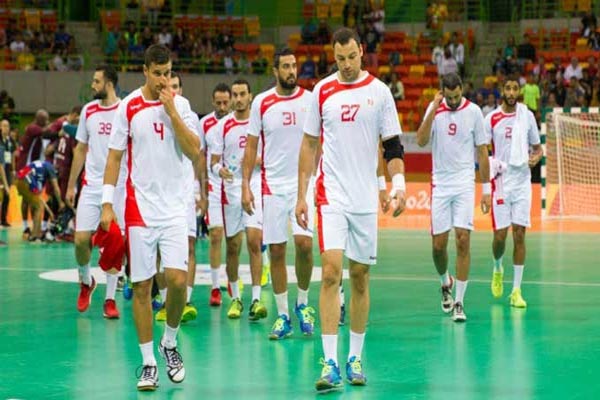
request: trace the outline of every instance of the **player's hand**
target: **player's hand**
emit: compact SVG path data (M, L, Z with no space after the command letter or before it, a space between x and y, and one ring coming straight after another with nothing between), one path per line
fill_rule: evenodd
M200 212L200 216L202 216L202 217L206 215L208 208L208 200L206 199L200 199L202 200L198 200L196 204L197 210L201 211Z
M541 152L540 154L532 154L530 155L528 163L530 168L536 167L535 166L540 160L542 156Z
M227 167L224 167L219 170L219 176L223 179L229 182L232 182L233 180L234 175L233 174Z
M389 208L390 208L391 198L388 194L387 190L380 190L379 193L379 199L382 211L384 214L388 212Z
M491 195L489 194L483 194L481 200L481 209L484 214L486 214L490 211L491 207Z
M296 219L299 226L306 230L308 229L308 207L307 203L305 199L298 199L297 201L295 213Z
M242 206L245 212L249 215L253 215L254 213L254 198L253 194L251 190L247 184L242 184Z
M73 187L68 187L67 190L65 197L65 199L66 203L69 207L74 208L75 191Z
M444 98L442 91L438 91L435 95L433 101L434 105L434 109L437 109L440 105L442 101Z
M102 229L108 232L110 228L112 221L116 221L116 216L113 209L112 204L108 203L104 203L102 206L102 211L100 221L100 225Z
M397 217L404 211L406 203L405 196L406 198L405 191L391 189L393 190L390 192L391 204L393 211L392 217Z
M175 106L173 93L167 88L163 88L160 92L159 97L159 101L163 104L165 111L170 117L172 116L177 112Z

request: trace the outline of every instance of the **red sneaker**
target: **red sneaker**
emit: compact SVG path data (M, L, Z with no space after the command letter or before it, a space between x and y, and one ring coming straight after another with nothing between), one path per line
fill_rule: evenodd
M117 308L116 303L114 299L107 299L104 303L103 310L103 314L104 318L109 319L118 319L120 316L119 312Z
M93 293L96 288L96 281L92 276L92 281L89 286L82 283L80 283L80 291L77 302L77 308L79 312L85 312L89 307L91 303L91 298Z
M222 303L222 296L220 288L213 288L211 291L210 299L209 304L212 306L220 306Z

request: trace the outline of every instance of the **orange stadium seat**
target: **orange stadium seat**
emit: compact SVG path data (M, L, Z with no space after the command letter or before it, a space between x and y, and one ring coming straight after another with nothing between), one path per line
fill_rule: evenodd
M23 14L25 21L26 28L32 31L36 31L40 29L41 25L41 15L40 10L36 9L23 9Z
M418 64L418 56L415 54L404 54L403 57L403 63L406 65Z
M243 37L245 33L245 23L244 19L240 16L230 16L229 19L230 26L231 28L231 32L233 36L239 38L239 37Z
M246 34L250 37L259 37L261 28L260 24L260 20L258 16L250 16L244 18L246 29Z
M422 94L422 89L420 88L406 88L405 91L405 99L410 100L419 100Z
M213 16L209 15L201 15L200 18L201 28L203 32L208 32L206 31L214 32L214 20Z
M55 31L57 28L58 24L58 20L57 13L55 10L50 10L46 9L41 11L41 22L42 26L51 31Z
M408 76L409 72L409 66L407 65L399 65L394 68L394 72L396 72L398 76L404 79L404 78Z
M400 100L396 101L396 108L399 112L403 112L407 113L414 110L416 107L415 101L411 100Z
M116 26L120 28L121 22L121 13L117 10L101 10L100 13L102 23L106 30L109 30Z

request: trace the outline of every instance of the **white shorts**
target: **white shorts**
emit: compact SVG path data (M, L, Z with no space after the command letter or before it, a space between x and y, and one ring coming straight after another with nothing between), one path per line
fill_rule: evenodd
M297 224L295 214L295 209L297 198L297 192L293 192L283 195L276 194L268 195L263 195L263 244L275 244L288 242L288 223L291 223L292 233L294 236L299 235L312 237L313 235L315 208L314 203L314 198L312 193L307 193L308 213L308 229L305 230Z
M473 222L475 195L474 184L468 187L458 188L444 188L432 187L431 218L431 233L435 235L447 232L454 228L461 228L469 230L474 230Z
M503 187L503 199L497 199L496 192L493 193L492 204L492 217L493 229L497 230L506 228L513 224L526 227L531 227L530 214L532 198L531 186L528 182L526 185L517 187Z
M127 232L129 251L130 273L132 282L139 282L147 280L153 277L157 271L156 265L157 253L157 249L160 249L161 257L161 271L166 267L186 271L188 270L188 250L187 227L186 223L179 223L174 225L155 227L147 227L135 226L129 227Z
M75 228L75 232L93 232L97 230L100 220L102 209L102 187L97 188L84 185L81 190L76 213ZM116 215L117 222L123 232L125 228L124 217L125 193L125 187L120 186L115 188L113 209Z
M197 223L196 202L195 195L193 192L189 200L187 215L186 219L188 231L188 237L197 238Z
M240 197L234 196L227 194L227 204L223 204L223 218L225 233L225 237L232 237L246 228L254 228L262 230L263 228L263 220L262 197L259 192L253 191L254 195L254 203L255 207L253 215L249 215L243 210Z
M321 253L328 250L339 249L344 250L346 257L352 260L360 263L372 265L376 263L377 259L377 221L378 217L377 213L361 214L348 213L326 205L317 207L319 247Z
M219 190L218 192L210 191L208 198L208 209L205 218L206 224L209 230L213 228L223 227L223 210L221 202L221 194Z

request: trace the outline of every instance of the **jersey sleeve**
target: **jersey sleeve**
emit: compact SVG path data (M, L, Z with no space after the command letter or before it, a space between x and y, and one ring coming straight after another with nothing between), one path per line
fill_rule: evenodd
M424 114L423 119L424 120L430 112L435 112L431 109L433 109L433 101L431 101L428 106ZM433 135L434 131L435 123L435 116L431 126L431 130L428 134ZM421 122L422 124L422 121Z
M491 118L493 114L492 111L485 116L483 124L484 132L487 138L488 138L488 142L491 142L493 138L493 133L491 123Z
M253 136L258 137L262 129L262 120L260 114L260 102L262 101L262 97L260 96L255 98L252 104L250 112L250 118L247 131L247 134Z
M89 133L87 130L87 120L86 116L87 106L85 106L82 110L80 116L79 122L77 127L76 136L76 140L82 143L83 143L87 144L89 140Z
M198 125L199 127L199 121L197 116L191 109L189 101L184 98L180 98L182 99L178 102L180 110L179 111L182 119L187 128L191 130L196 136L199 136Z
M530 111L528 111L528 122L529 126L528 133L528 143L531 145L537 145L541 143L540 138L539 132L534 114Z
M484 124L483 115L480 109L478 107L474 110L473 123L473 132L475 144L476 146L487 145L490 141L487 134L484 129Z
M211 132L210 139L211 148L210 151L212 155L216 155L220 156L223 154L224 142L223 132L224 126L224 122L226 118L222 118L215 127L214 126Z
M320 111L319 102L319 94L320 90L318 89L311 94L311 98L308 105L308 111L305 118L304 128L304 132L310 136L319 137L321 134L321 127L322 119Z
M382 107L382 111L379 117L379 130L382 140L385 140L396 135L402 135L402 132L394 100L390 90L385 87L385 91L381 90L384 97Z
M109 149L113 149L122 151L126 150L128 141L129 131L128 122L126 113L127 107L128 102L122 101L119 105L113 119L113 125L112 130L109 141Z

